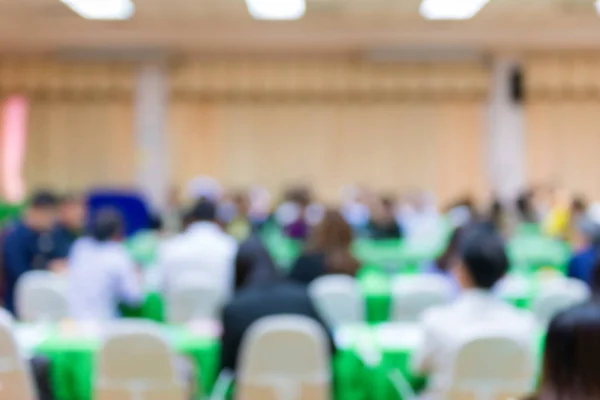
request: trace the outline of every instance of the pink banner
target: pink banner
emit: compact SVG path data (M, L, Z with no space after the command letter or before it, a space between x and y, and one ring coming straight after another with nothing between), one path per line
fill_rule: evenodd
M23 96L14 96L7 99L3 105L2 109L1 124L1 144L0 149L2 153L0 158L2 161L1 171L2 175L2 191L7 201L14 202L19 202L23 200L25 195L25 185L23 179L23 168L25 159L27 128L28 106L27 99Z

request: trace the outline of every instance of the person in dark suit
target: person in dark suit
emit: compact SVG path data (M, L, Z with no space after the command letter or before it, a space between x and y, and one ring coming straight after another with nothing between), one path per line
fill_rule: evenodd
M257 270L263 269L260 265L260 257L256 257L256 252L247 252L243 255L240 251L236 259L235 272L235 295L224 308L222 315L221 360L221 370L236 371L240 346L245 334L253 323L264 317L275 315L290 314L305 316L312 318L327 329L325 324L313 305L305 286L275 277L263 275L261 279L256 279ZM330 337L332 353L334 348L332 339Z
M52 246L52 241L49 233L55 222L57 199L53 193L45 191L39 191L33 195L29 201L23 218L10 228L3 238L2 243L2 267L4 290L4 307L14 315L15 310L14 303L14 293L17 282L22 274L32 270L48 268L51 260Z
M66 260L74 243L80 236L83 231L84 227L86 211L84 202L81 197L74 195L67 195L62 198L58 207L58 218L57 222L50 233L52 244L52 248L50 254L52 261L52 269L59 270L66 268Z
M329 274L341 274L355 276L361 264L352 256L350 248L353 238L352 228L338 211L328 210L325 214L320 224L313 230L305 251L296 261L291 270L289 278L299 283L308 284L318 277Z

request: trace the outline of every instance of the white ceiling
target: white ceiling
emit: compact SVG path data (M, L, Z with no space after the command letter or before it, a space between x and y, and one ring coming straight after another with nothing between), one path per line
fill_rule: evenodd
M490 4L472 20L456 22L424 21L418 13L420 0L307 0L308 8L306 17L300 21L282 22L253 21L249 16L243 0L135 0L137 10L133 20L121 22L87 21L77 16L58 0L0 0L0 51L65 51L77 49L128 50L157 50L221 53L283 52L290 53L342 53L386 49L446 49L513 50L537 48L600 48L600 18L594 11L593 0L491 0Z

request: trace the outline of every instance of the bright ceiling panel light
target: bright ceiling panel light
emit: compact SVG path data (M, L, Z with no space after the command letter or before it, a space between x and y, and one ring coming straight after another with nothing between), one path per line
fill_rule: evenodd
M420 7L420 11L423 17L427 19L448 20L456 20L469 19L475 16L490 0L423 0Z
M83 18L97 20L125 20L131 18L135 11L135 7L131 0L60 0Z
M599 15L600 13L600 0L596 0L595 5L596 10Z
M306 11L306 4L305 0L246 0L246 2L249 12L253 18L267 20L293 20L302 18Z

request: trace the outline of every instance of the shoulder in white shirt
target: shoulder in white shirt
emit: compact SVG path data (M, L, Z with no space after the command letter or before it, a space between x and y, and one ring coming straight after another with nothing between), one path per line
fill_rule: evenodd
M160 247L158 257L158 263L162 271L163 284L168 287L172 285L172 281L183 274L191 273L201 274L221 287L224 293L229 293L233 284L234 262L237 251L238 245L235 239L224 232L218 225L208 222L198 222L191 225L187 231L169 240Z
M477 290L469 290L460 295L456 301L446 306L433 308L425 313L422 320L423 340L421 347L415 352L413 360L413 367L416 371L430 376L430 388L444 388L450 380L452 367L457 352L464 343L477 337L500 336L514 339L533 352L535 337L538 331L535 319L531 313L516 308L495 297L490 292Z

